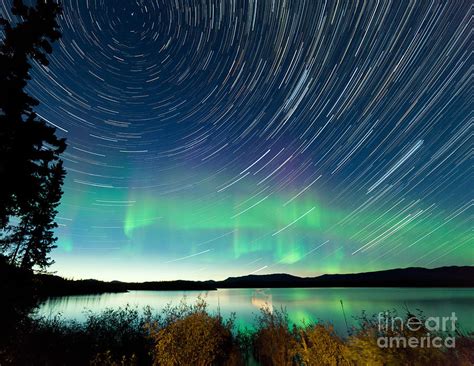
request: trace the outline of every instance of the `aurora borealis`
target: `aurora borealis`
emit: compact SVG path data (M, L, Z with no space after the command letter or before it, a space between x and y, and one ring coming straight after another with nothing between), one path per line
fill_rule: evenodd
M374 1L296 0L63 0L62 38L55 46L48 69L35 64L28 90L41 102L37 113L67 138L68 150L62 155L68 172L58 218L58 248L53 252L54 270L66 277L133 281L171 279L221 279L229 276L283 272L306 276L415 266L474 265L470 136L472 87L470 1ZM10 20L10 0L0 0L0 11Z

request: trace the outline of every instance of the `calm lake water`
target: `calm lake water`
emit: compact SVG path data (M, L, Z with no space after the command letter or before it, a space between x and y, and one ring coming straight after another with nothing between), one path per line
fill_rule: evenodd
M131 305L141 309L147 305L158 311L168 304L177 304L184 299L188 303L194 303L199 294L205 297L211 312L220 308L220 312L226 317L235 311L238 327L251 326L261 307L268 305L278 308L283 307L287 310L290 320L297 323L304 321L329 321L333 323L337 332L345 333L346 328L340 300L342 300L349 325L354 325L358 322L352 317L359 316L364 309L370 315L383 311L396 309L399 314L404 314L406 307L415 314L420 308L426 316L450 316L454 311L459 320L459 327L465 330L474 330L474 288L467 289L427 288L318 288L286 289L222 289L215 291L131 291L127 293L59 297L47 299L39 308L38 315L50 317L60 313L64 319L85 320L85 311L99 312L107 308L116 308Z

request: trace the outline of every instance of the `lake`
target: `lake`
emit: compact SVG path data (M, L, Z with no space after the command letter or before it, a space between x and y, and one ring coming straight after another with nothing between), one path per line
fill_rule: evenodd
M357 324L353 316L359 316L364 309L369 316L383 311L396 309L400 315L404 315L406 307L413 313L417 314L417 309L422 309L425 316L450 316L453 311L459 320L458 329L474 330L474 288L463 289L443 288L281 288L276 289L221 289L214 291L134 291L124 293L72 296L50 298L41 304L38 310L38 315L49 317L61 313L62 318L80 321L85 319L85 311L99 312L107 308L115 308L129 305L141 308L148 306L158 311L168 304L177 304L184 299L188 303L194 303L199 294L206 298L210 312L216 312L218 308L225 318L235 311L238 327L251 326L261 307L270 305L276 308L285 307L291 321L299 324L303 321L329 321L333 323L337 332L343 334L347 331L340 301L342 301L349 326Z

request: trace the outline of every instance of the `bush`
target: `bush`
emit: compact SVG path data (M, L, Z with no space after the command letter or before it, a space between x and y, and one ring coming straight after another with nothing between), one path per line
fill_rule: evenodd
M111 351L109 351L102 353L98 353L92 361L91 360L90 366L137 366L137 361L136 357L133 353L131 357L122 356L119 361L114 357Z
M299 352L302 363L306 365L323 366L344 366L352 364L348 358L349 350L346 344L335 333L332 325L314 324L300 330Z
M146 357L147 353L144 327L146 321L144 317L137 308L133 308L127 305L123 308L111 309L107 309L100 313L96 314L88 311L86 320L83 326L83 331L90 340L93 352L103 353L108 351L117 357L124 355L128 357L135 354L141 358Z
M166 313L163 321L164 327L160 327L159 323L150 324L150 337L154 343L152 352L154 365L194 365L199 366L234 363L238 365L239 359L232 332L233 320L224 322L220 315L211 315L207 313L205 302L200 298L195 306L187 307L183 305L179 308L174 308Z
M49 318L37 318L33 319L18 330L14 336L15 341L0 353L0 365L85 365L89 364L120 365L150 364L148 340L143 326L148 319L135 310L129 307L114 309L108 309L99 314L88 313L86 321L82 323L62 320L60 316Z
M290 329L288 316L285 310L271 309L267 307L261 307L261 313L257 318L257 325L253 343L255 359L264 366L271 365L277 365L281 366L288 365L292 365L296 363L298 354L297 339L297 334L296 327Z
M470 366L474 365L474 332L466 333L461 331L456 331L456 348L452 350L449 355L451 360L456 361L456 365L463 366ZM454 365L455 363L453 362L450 364Z
M404 317L400 317L401 321L396 321L394 327L390 326L389 329L379 328L379 320L374 317L368 318L363 314L360 325L346 342L350 350L349 356L355 364L367 363L371 365L392 365L396 366L409 365L430 365L434 366L459 365L459 357L450 349L427 347L406 347L402 346L381 348L377 342L378 337L401 337L405 339L414 338L418 339L418 345L423 338L439 336L443 338L450 334L443 332L433 333L424 327L425 319L421 313L417 316L408 312ZM406 325L409 318L415 318L419 320L421 325L418 330L413 331ZM386 312L380 323L384 324L386 319L392 319L398 316L396 312Z
M447 332L430 333L424 326L413 332L407 325L407 321L415 316L407 312L400 322L396 322L394 329L379 328L379 319L374 316L370 319L363 313L358 327L353 328L351 334L347 339L343 339L336 335L332 326L319 323L307 325L290 327L287 314L284 310L278 311L272 311L267 308L261 308L261 314L257 319L257 325L255 333L250 336L253 340L253 349L256 360L263 365L306 365L310 366L327 365L341 366L352 365L391 365L396 366L409 365L414 366L435 365L472 365L474 358L474 333L465 334L458 331L455 335L456 341L456 348L414 347L393 347L381 348L377 341L379 337L392 337L417 338L420 345L422 338L439 336L443 338L451 335ZM398 315L393 312L389 312L384 315L390 319ZM416 317L425 325L425 319L421 313ZM384 318L380 321L384 325Z

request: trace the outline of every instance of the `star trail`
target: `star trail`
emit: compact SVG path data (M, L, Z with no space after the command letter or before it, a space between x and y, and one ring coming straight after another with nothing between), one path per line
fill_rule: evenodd
M37 113L69 143L62 157L68 172L58 218L58 247L53 253L57 273L68 277L130 280L173 279L219 279L240 274L285 272L300 275L362 271L414 266L473 265L471 148L470 143L472 115L472 30L470 1L440 1L187 0L64 0L60 23L63 36L55 45L48 68L35 64L28 90L40 101ZM0 12L11 21L10 0L0 0Z

